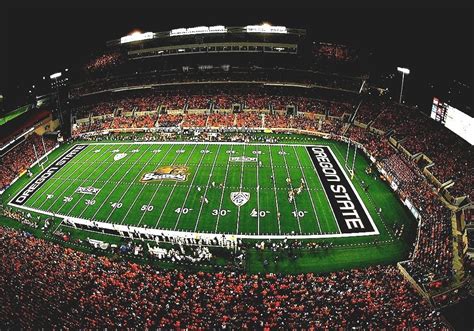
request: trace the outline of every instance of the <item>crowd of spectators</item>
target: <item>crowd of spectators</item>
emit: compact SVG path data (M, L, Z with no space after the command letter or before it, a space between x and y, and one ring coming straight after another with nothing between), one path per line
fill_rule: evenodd
M0 159L0 190L11 184L11 182L23 172L29 169L30 165L54 147L57 143L55 139L44 136L44 146L40 135L33 133L5 154Z
M180 114L161 114L159 118L158 119L158 123L160 127L174 127L178 126L182 123L184 116Z
M231 127L235 126L235 115L233 114L229 114L215 113L209 115L207 123L208 127Z
M204 114L187 114L184 119L183 123L182 124L183 127L205 127L207 126L207 122L208 116Z
M396 153L395 149L392 147L386 139L381 139L379 135L368 130L355 126L351 126L346 133L346 135L351 141L355 141L363 145L368 152L375 158L379 160L383 160L388 158L392 155Z
M213 95L190 94L185 91L176 91L173 93L146 93L139 96L135 95L125 98L121 98L114 100L100 102L92 106L78 106L75 113L77 119L85 118L90 116L95 117L113 113L117 110L121 110L121 112L142 111L156 111L162 108L168 110L197 110L195 109L208 110L212 108L218 111L224 109L230 110L234 104L238 105L243 110L249 110L268 111L271 109L276 111L281 110L287 111L287 106L294 106L296 111L302 113L328 114L331 116L340 117L345 113L352 113L352 105L344 102L337 102L299 96L291 96L271 95L259 92L254 94L242 92L237 92L233 94L225 93L217 89L217 93Z
M358 58L358 54L355 49L345 45L326 43L319 42L321 43L314 43L312 51L314 56L327 59L328 60L347 62L350 61L354 61Z
M237 127L241 128L243 127L258 128L262 127L262 118L260 114L256 112L245 112L237 115Z
M327 275L303 274L296 275L258 274L253 275L239 272L193 273L175 270L160 270L150 266L123 261L117 262L107 258L88 254L35 238L26 232L0 228L0 325L6 328L66 328L70 329L111 328L220 329L273 329L277 328L332 329L360 328L365 329L445 329L440 313L430 307L403 278L395 266L379 266L331 273Z
M393 131L395 137L412 155L421 152L428 156L435 164L429 169L442 184L451 179L456 182L449 192L456 196L466 195L470 198L474 197L474 179L472 175L474 168L474 150L472 146L452 132L431 119L426 115L416 110L394 104L390 105L382 102L378 105L373 103L359 109L356 119L362 122L370 122L370 118L375 119L371 126L386 132Z
M408 198L419 212L421 221L418 230L418 237L417 244L407 268L411 275L421 284L428 286L432 281L441 279L446 280L452 276L452 261L453 257L452 246L452 229L450 215L450 211L442 205L433 186L428 183L415 163L396 151L388 142L368 130L356 127L351 127L347 134L351 139L363 144L370 154L379 161L385 171L394 179L398 186L397 192L403 200Z
M116 65L120 64L124 62L124 60L120 53L116 52L112 52L114 53L103 54L89 61L86 65L86 70L90 72L98 72L106 70Z

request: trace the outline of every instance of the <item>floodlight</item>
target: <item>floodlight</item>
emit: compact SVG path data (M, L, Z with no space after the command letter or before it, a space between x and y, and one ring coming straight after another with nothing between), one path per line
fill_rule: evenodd
M61 77L62 73L60 72L56 73L55 73L51 75L50 76L51 79L55 79Z
M397 70L402 73L407 75L410 74L410 70L407 68L397 67Z
M397 67L398 72L402 73L401 87L400 92L399 101L400 105L402 102L402 98L404 82L404 76L410 74L410 70L407 68Z

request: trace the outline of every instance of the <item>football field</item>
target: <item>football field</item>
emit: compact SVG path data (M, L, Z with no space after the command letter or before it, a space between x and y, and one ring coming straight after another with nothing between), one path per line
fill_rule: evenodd
M315 144L270 144L167 142L120 142L88 143L74 144L19 191L8 204L32 212L63 218L82 224L92 221L102 225L127 226L165 231L230 234L245 238L283 238L288 235L303 238L329 238L379 235L383 228L382 220L370 198L357 181L350 178L343 164L344 152L333 147Z

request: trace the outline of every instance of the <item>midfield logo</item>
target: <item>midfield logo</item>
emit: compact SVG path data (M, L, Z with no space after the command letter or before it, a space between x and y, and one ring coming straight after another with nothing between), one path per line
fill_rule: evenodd
M250 197L250 193L246 192L231 192L230 196L231 200L236 206L240 207L242 206L249 201Z
M75 192L76 193L89 194L94 195L98 193L102 189L95 188L91 186L87 187L78 187Z
M121 159L122 159L128 155L125 153L119 153L114 156L114 160L117 161Z
M153 172L144 174L140 181L145 183L148 182L164 180L186 181L189 174L189 168L185 166L164 166L157 169Z

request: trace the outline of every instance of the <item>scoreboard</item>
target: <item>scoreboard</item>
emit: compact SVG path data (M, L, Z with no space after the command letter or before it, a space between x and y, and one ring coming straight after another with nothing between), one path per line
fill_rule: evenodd
M431 112L431 118L438 122L442 124L447 128L468 142L472 145L474 144L474 118L459 110L451 106L446 103L441 102L436 96L433 101Z
M446 119L446 114L449 106L445 103L441 102L438 98L434 97L431 112L431 118L438 122L442 123L444 126Z

